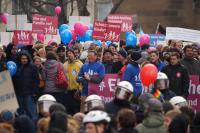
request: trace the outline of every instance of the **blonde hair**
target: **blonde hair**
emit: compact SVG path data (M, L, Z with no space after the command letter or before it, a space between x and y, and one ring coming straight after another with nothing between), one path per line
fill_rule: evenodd
M50 118L41 118L37 123L37 133L46 133L48 129Z
M14 133L14 129L12 125L7 123L0 123L0 129L4 129L9 133Z

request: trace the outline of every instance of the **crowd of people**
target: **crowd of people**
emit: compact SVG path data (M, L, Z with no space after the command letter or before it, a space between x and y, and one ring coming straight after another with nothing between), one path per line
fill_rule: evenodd
M152 49L148 43L141 46L126 46L126 42L121 40L119 44L115 43L100 46L92 42L86 42L82 44L77 40L72 42L70 47L54 42L46 45L39 41L33 45L27 46L19 46L12 43L0 47L0 71L7 70L6 62L11 61L17 63L17 71L12 77L13 84L19 107L15 112L4 110L0 113L0 133L157 133L195 133L199 132L200 126L200 113L195 111L187 102L187 97L189 93L189 75L200 75L200 44L189 44L184 46L182 41L171 40L165 45L158 45ZM93 94L88 96L88 84L92 83L96 84L100 84L105 75L110 73L117 74L121 77L121 81L117 83L112 101L105 103L100 96ZM140 79L140 69L149 63L154 64L157 68L159 72L156 80L148 92L144 92L144 87ZM65 75L66 79L66 86L57 86L58 73L62 76L62 71Z

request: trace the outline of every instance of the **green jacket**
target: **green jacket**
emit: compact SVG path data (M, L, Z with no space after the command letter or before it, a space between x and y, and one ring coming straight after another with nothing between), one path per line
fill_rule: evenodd
M136 126L136 130L137 129L139 133L167 133L167 131L163 125L164 121L163 115L160 113L156 113L150 112L152 113L149 113L147 117L144 119L142 123Z

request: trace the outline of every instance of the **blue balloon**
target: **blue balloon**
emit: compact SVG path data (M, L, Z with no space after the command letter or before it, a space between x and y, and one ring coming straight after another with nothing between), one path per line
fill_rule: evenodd
M92 30L93 30L93 24L89 24L89 29Z
M108 46L113 43L110 41L106 41L107 46Z
M126 46L135 46L137 43L137 37L135 35L131 34L127 36L126 39Z
M77 38L77 40L81 41L79 42L84 42L84 36L82 36L78 35Z
M93 43L99 46L102 46L102 42L99 40L93 40Z
M135 35L137 34L133 31L131 32L125 32L125 35L126 37L130 35L131 33L131 35Z
M67 45L71 40L72 38L72 34L70 30L69 29L65 29L65 30L61 32L60 36L61 38L61 42L62 40L63 44Z
M17 66L15 62L11 61L8 61L7 64L7 68L11 75L12 76L14 76L15 75L17 70Z
M69 29L69 26L66 24L62 24L61 26L60 24L59 31L60 34L62 34L60 33L66 29Z
M92 32L94 31L90 30L87 30L84 34L83 38L85 42L88 41L92 41Z

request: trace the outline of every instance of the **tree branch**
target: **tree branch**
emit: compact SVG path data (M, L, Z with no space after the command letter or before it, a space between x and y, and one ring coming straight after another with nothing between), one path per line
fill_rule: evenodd
M72 16L74 8L73 7L73 0L71 0L71 9L70 16Z

